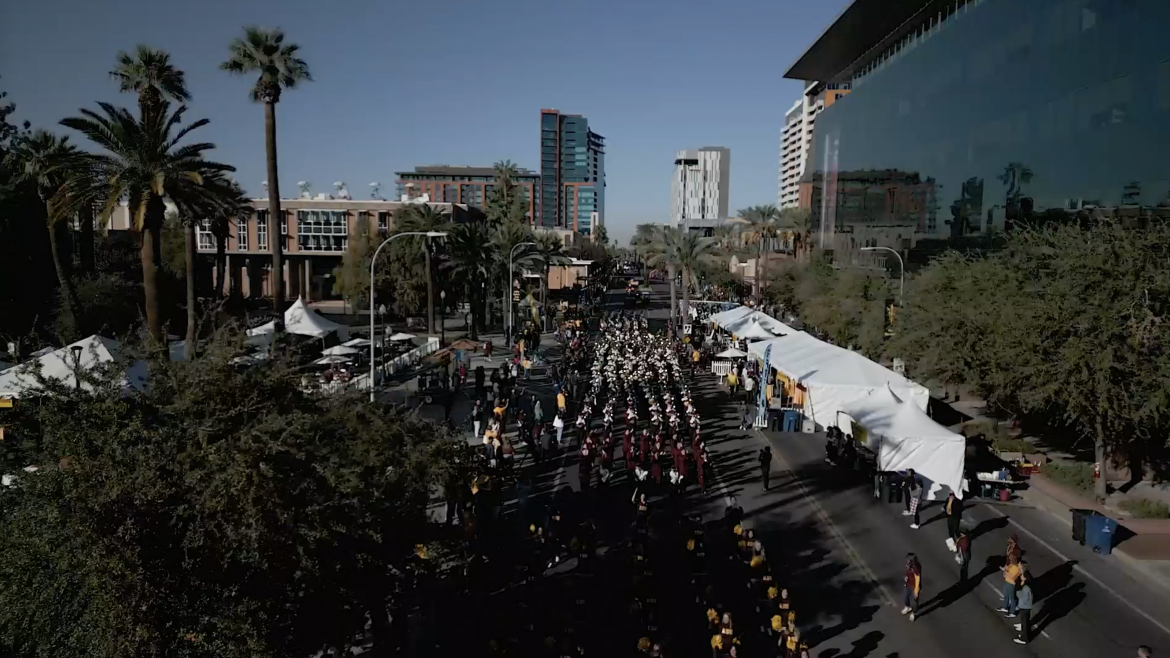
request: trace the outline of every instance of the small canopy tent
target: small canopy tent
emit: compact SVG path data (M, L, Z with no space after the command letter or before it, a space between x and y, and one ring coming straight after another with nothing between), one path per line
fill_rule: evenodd
M94 335L58 349L41 350L33 361L0 371L0 397L18 397L22 394L42 388L36 375L38 371L46 380L55 380L70 386L76 382L75 375L78 371L83 372L117 360L120 347L118 341ZM145 386L147 371L145 361L138 361L129 365L124 375L124 387L135 389L140 389ZM85 390L91 390L92 386L83 379L80 386Z
M734 348L730 348L715 355L715 358L722 359L729 359L742 358L747 356L747 353Z
M338 345L322 350L321 354L325 356L341 356L357 354L363 351L355 347L350 347L342 345Z
M766 329L758 322L753 321L750 325L744 326L733 333L740 338L747 340L768 340L777 336Z
M388 337L388 340L395 342L409 341L414 339L416 335L407 333L400 332L392 335Z
M758 325L771 334L768 338L793 333L797 330L760 311L754 311L734 321L725 324L722 328L726 331L741 337L746 337L745 332L754 325Z
M929 483L929 495L932 499L943 485L960 495L965 490L964 475L966 441L964 437L951 431L934 421L916 404L899 396L888 386L874 391L866 397L846 402L840 411L854 422L866 429L866 444L878 457L878 468L882 471L902 471L912 468Z
M735 322L752 313L754 309L743 305L711 315L707 320L710 323L722 328L729 324Z
M806 392L804 399L804 413L817 424L823 427L836 424L838 412L845 403L864 398L874 391L888 387L900 397L925 410L929 400L928 389L877 363L858 353L826 343L803 332L796 332L791 335L750 344L748 352L762 362L769 345L773 346L769 359L770 366L786 377L802 385Z
M290 334L305 335L320 338L334 332L338 334L339 339L343 341L348 340L349 334L347 326L326 319L307 307L300 297L296 302L287 309L284 314L285 331ZM247 335L253 337L275 333L275 321L248 330Z

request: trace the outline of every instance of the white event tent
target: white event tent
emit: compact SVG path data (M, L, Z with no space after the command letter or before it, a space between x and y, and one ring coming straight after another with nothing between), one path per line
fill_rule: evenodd
M285 331L291 334L311 336L321 338L335 331L342 342L349 339L349 330L348 326L331 321L321 316L305 305L301 297L284 312L284 319ZM255 337L276 333L275 320L247 331L248 337Z
M117 341L94 335L58 349L38 352L39 356L30 362L11 367L0 372L0 397L18 398L22 394L40 389L41 385L35 373L40 373L46 380L55 380L68 385L74 385L76 381L75 374L115 361L118 357L120 345ZM124 385L129 388L141 389L146 383L147 369L145 361L136 361L124 372ZM92 386L82 379L81 386L83 390L92 390Z
M741 337L747 336L748 332L754 325L758 325L770 334L767 338L794 333L797 330L762 312L753 310L737 319L724 324L720 327L728 332Z
M963 436L950 431L932 419L914 402L904 399L887 387L874 391L866 397L844 403L841 411L855 423L866 428L866 446L878 456L878 468L882 471L902 471L912 468L929 484L929 497L933 498L943 485L960 495L965 490L964 473L966 440Z
M768 357L769 366L805 388L804 413L817 425L826 427L837 423L837 413L848 403L861 399L880 389L888 388L924 411L929 401L929 390L855 352L822 341L804 332L795 332L787 336L749 344L748 351L752 357L762 362L770 345L772 349Z
M718 327L723 328L732 323L740 320L755 311L750 307L741 305L737 307L711 315L706 321Z

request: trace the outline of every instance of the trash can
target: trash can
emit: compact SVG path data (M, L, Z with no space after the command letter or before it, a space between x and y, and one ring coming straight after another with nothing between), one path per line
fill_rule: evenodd
M1096 513L1096 515L1084 517L1084 543L1093 549L1094 553L1106 555L1110 554L1118 525L1116 520Z
M1104 516L1095 510L1083 509L1072 509L1072 537L1074 541L1078 541L1083 546L1086 542L1086 518L1097 516Z
M786 410L783 414L783 420L782 431L787 432L795 432L799 431L800 423L800 413L795 410Z
M878 472L877 476L879 483L879 499L893 503L893 497L891 491L891 480L890 473L886 472Z

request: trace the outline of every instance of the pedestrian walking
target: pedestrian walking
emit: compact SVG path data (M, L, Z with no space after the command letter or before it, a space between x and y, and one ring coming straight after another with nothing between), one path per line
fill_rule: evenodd
M1033 606L1033 594L1026 575L1021 578L1021 583L1018 591L1016 594L1016 603L1018 611L1019 622L1014 626L1019 633L1014 640L1015 643L1025 645L1030 641L1031 633L1031 628L1030 624L1031 616L1031 610Z
M904 607L902 611L903 616L909 613L909 620L913 622L917 615L922 583L922 572L921 565L914 553L908 553L904 578Z
M770 475L772 455L770 446L766 446L759 452L757 460L758 461L764 490L768 492L770 484Z
M912 482L912 488L910 491L910 512L913 517L913 521L910 526L913 529L919 529L920 525L920 512L925 491L925 487L922 485L921 481L916 478Z
M903 516L911 516L910 503L911 497L910 493L916 484L917 478L915 471L911 467L903 477L900 484L903 494L904 507Z
M955 495L955 491L950 491L946 500L945 507L946 519L951 550L955 551L954 544L958 539L960 532L960 523L962 518L963 508L963 504L962 499Z
M564 425L564 421L562 415L562 411L559 410L553 421L553 427L555 428L557 437L557 443L558 449L562 449L566 447L563 437Z
M1019 559L1014 553L1009 553L1006 566L1000 568L1004 578L1002 592L1003 602L998 612L1004 613L1009 618L1014 618L1017 612L1016 589L1022 574Z
M746 403L741 400L736 403L737 414L738 414L740 420L739 425L739 430L743 430L747 429L748 417L748 413Z
M966 531L960 530L958 538L955 542L956 552L955 558L959 565L959 583L965 583L968 578L971 553L970 552L970 537Z
M471 414L471 418L475 440L480 440L480 432L482 424L483 412L483 400L476 398Z

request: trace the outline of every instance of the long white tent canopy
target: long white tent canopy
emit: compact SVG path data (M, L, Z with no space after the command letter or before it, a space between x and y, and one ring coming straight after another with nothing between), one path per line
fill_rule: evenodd
M964 475L966 441L963 436L950 431L932 419L912 401L903 399L888 387L874 391L868 396L845 403L841 411L855 423L866 428L866 446L878 456L878 468L882 471L904 471L911 468L926 481L930 498L934 498L942 485L959 494L966 489Z
M41 353L31 362L14 366L0 372L0 397L16 397L42 388L37 372L46 380L53 380L68 385L77 383L76 375L115 361L119 358L120 345L118 341L94 335L61 348ZM146 383L147 368L145 362L140 360L129 364L123 376L124 386L134 389L142 388ZM92 387L82 374L80 385L83 390L91 390ZM74 355L74 347L79 348Z
M712 315L707 320L721 329L733 334L741 335L756 323L774 336L787 335L797 330L765 313L747 306L740 306L735 308Z
M928 389L873 361L860 354L822 341L804 332L796 332L787 336L750 344L748 350L752 357L763 363L766 354L768 365L790 379L802 385L805 390L804 410L806 415L819 426L825 427L837 424L837 414L846 404L863 398L878 390L888 387L901 398L909 401L924 411L930 401Z
M349 337L349 330L348 326L331 321L321 316L304 304L303 299L299 298L284 312L284 319L285 331L291 334L311 336L320 338L334 332L338 334L340 341L346 341ZM246 335L253 337L276 333L275 320L263 325L248 330Z

